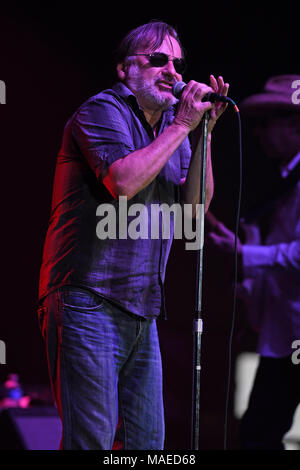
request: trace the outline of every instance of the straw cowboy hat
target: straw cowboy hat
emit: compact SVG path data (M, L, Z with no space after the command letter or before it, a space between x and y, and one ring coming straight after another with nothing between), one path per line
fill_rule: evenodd
M295 112L300 112L300 75L278 75L280 76L275 76L268 79L264 86L264 90L262 93L253 95L246 98L241 102L239 103L239 107L242 112L247 115L269 114L277 110Z

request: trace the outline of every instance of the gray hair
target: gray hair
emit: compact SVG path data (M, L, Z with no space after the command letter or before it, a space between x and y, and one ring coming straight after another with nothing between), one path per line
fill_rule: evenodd
M184 56L184 49L179 39L176 29L172 26L166 23L159 21L150 21L150 22L140 26L130 31L121 42L115 53L115 64L123 63L126 58L127 57L135 53L141 46L146 48L147 50L154 51L160 47L166 36L172 37L177 40L181 48L182 56Z

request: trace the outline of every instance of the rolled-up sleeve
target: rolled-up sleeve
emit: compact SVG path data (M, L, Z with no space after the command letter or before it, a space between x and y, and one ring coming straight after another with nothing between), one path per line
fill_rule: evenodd
M130 131L125 109L119 101L112 95L103 92L85 103L78 111L73 121L72 130L73 138L81 153L97 176L97 178L101 178L101 174L104 167L108 168L114 161L125 156L134 151L134 147Z

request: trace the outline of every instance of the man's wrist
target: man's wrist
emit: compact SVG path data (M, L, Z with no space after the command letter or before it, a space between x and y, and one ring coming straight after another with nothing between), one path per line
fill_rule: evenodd
M176 120L176 118L175 118L170 126L171 127L175 128L173 129L178 129L178 130L187 136L191 131L190 127L185 123L181 121Z

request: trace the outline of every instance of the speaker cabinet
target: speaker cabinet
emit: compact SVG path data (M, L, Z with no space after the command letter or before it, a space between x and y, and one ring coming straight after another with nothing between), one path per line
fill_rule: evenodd
M49 406L43 407L34 407L25 409L15 408L5 409L0 412L0 450L58 450L60 443L62 426L56 408Z

